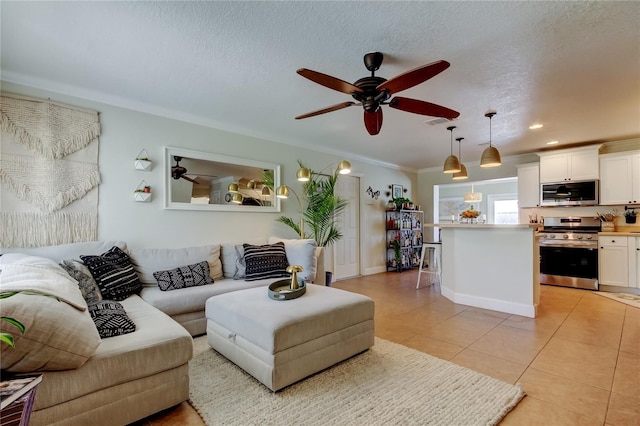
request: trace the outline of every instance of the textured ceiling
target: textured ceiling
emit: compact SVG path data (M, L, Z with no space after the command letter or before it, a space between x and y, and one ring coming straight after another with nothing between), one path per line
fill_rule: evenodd
M368 75L361 59L366 52L381 51L386 57L377 75L387 79L418 66L441 59L452 63L450 68L427 82L402 92L402 96L428 101L459 111L454 137L464 137L462 158L466 162L477 161L489 137L489 123L483 114L491 108L498 113L493 120L493 139L504 156L544 149L548 140L558 140L560 145L638 137L640 128L640 2L196 2L1 2L1 75L4 80L202 124L280 142L332 152L348 153L347 158L365 158L413 169L440 166L449 149L448 123L432 126L424 123L431 118L384 107L384 123L378 136L370 136L364 128L361 107L353 107L303 120L293 120L298 115L352 99L348 96L323 87L295 74L299 67L309 68L351 82ZM534 132L527 127L534 122L544 122L543 128Z

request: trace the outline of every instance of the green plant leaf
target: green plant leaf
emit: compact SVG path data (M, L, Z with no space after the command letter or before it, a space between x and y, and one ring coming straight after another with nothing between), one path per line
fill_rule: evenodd
M22 333L26 332L25 331L25 328L23 324L15 319L10 317L6 317L2 316L4 317L0 317L0 320L7 322L13 325Z
M12 347L16 347L14 345L14 340L13 336L7 333L4 333L0 332L0 341L3 342L4 342Z

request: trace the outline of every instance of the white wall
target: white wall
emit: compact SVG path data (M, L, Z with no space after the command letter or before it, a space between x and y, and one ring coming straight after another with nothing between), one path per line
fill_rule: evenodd
M102 133L100 138L99 163L102 182L99 188L99 201L98 238L102 240L121 239L136 247L180 247L218 242L236 242L276 235L296 238L290 229L276 221L279 213L243 213L163 210L163 146L171 146L281 164L282 182L296 189L300 188L295 177L298 158L313 169L320 170L344 158L336 156L157 116L29 87L2 82L2 91L55 101L99 111ZM361 261L361 271L366 274L385 271L384 223L386 198L384 194L389 184L399 184L408 189L407 197L418 199L416 173L353 159L345 156L352 163L353 173L360 177ZM152 201L148 203L133 202L133 192L143 178L152 188ZM151 172L134 170L133 161L143 147L154 163ZM282 214L298 218L296 201L284 201ZM374 201L365 192L368 186L381 191L379 199Z

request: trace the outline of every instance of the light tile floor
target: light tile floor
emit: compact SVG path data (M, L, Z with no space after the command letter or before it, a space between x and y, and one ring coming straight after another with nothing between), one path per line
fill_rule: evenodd
M428 286L428 277L423 277L420 290L415 289L417 270L400 273L385 273L336 282L334 287L367 295L376 301L375 327L377 336L447 360L510 383L520 383L527 395L513 411L502 421L501 425L608 425L617 426L640 425L640 309L599 296L588 291L548 286L541 286L541 304L537 318L533 319L455 304L441 296L438 285ZM184 404L144 420L139 425L201 425L202 421L190 404Z

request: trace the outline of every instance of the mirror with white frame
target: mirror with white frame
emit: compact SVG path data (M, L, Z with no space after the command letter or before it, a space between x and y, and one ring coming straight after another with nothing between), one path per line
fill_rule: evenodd
M272 212L280 212L280 201L275 195L274 189L280 185L280 166L276 164L173 147L164 147L165 201L164 209L219 211Z

